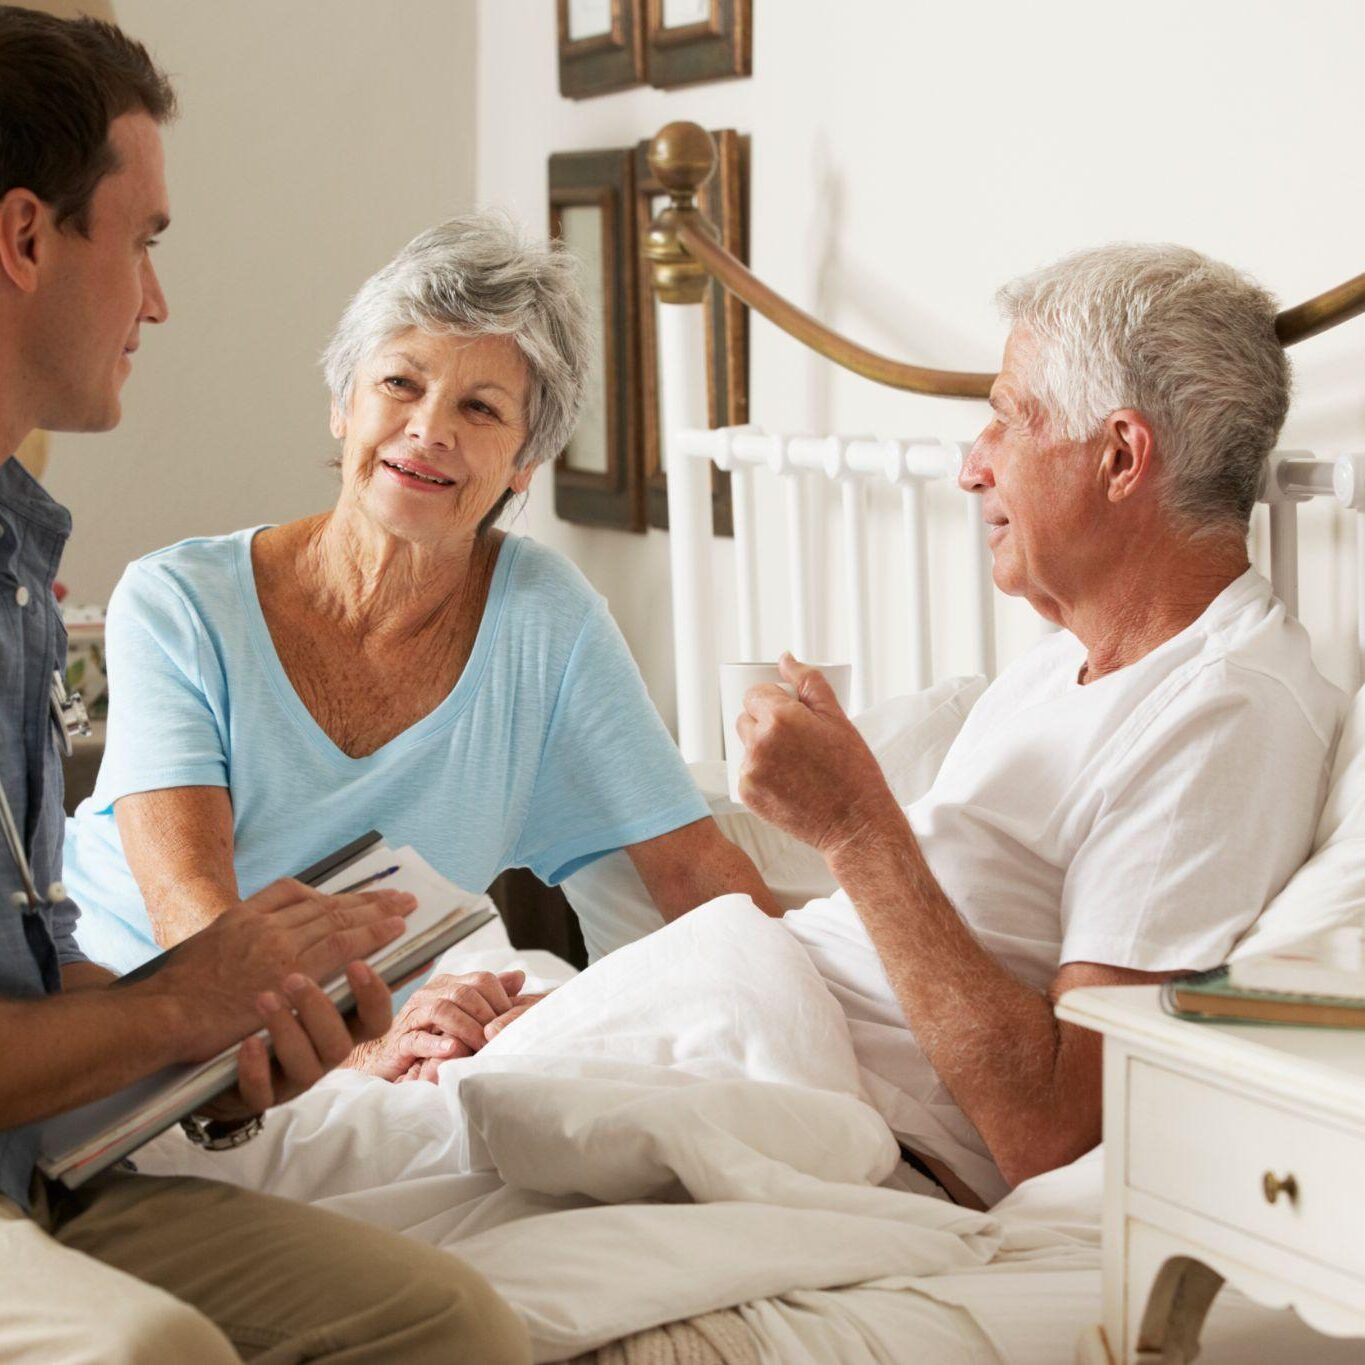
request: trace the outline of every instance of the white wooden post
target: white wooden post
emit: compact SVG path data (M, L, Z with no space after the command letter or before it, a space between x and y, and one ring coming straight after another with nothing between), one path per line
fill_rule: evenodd
M1351 684L1357 688L1365 684L1365 519L1358 514L1354 519L1354 553L1356 576L1356 645L1352 662L1354 671Z
M929 687L933 682L929 585L928 530L925 494L925 479L942 476L936 460L928 469L922 452L913 445L897 440L883 441L885 477L900 489L906 592L909 602L908 637L911 687L917 691Z
M1329 463L1316 461L1308 451L1274 451L1269 458L1261 497L1268 505L1269 516L1271 581L1273 590L1291 616L1298 617L1298 561L1297 504L1316 493L1333 489L1334 469Z
M759 629L759 590L753 476L750 464L736 456L735 445L737 436L757 434L757 429L751 427L719 429L715 434L716 448L714 459L716 466L730 475L730 486L733 532L733 547L736 583L737 630L739 651L737 661L757 662L760 658Z
M1365 455L1354 454L1340 457L1334 461L1332 484L1334 496L1341 506L1357 513L1355 520L1355 548L1357 637L1354 664L1356 686L1365 685L1365 514L1365 467Z
M1293 501L1276 501L1269 506L1271 580L1274 593L1281 600L1290 616L1298 617L1297 534L1297 507Z
M779 478L784 489L787 515L787 577L793 605L791 652L804 662L814 661L814 620L810 576L810 558L808 547L805 479L802 470L791 460L790 437L776 436L769 466Z
M760 660L759 619L759 591L753 472L748 463L736 462L731 473L731 495L738 596L737 603L739 658L746 661Z
M722 758L717 646L712 585L712 522L710 461L685 455L678 447L677 433L707 425L704 308L699 304L675 304L657 303L660 374L660 422L666 467L679 748L688 762Z
M928 688L933 683L931 629L928 566L928 534L924 483L912 477L908 477L901 487L902 508L908 590L911 606L910 637L910 667L912 689L919 690Z
M848 659L851 665L850 711L856 714L866 709L872 697L872 664L866 553L866 501L861 472L850 462L850 445L872 444L869 439L857 440L831 435L825 439L824 472L827 479L839 487L842 513L842 544L848 629ZM829 649L829 641L824 640L825 650Z
M871 684L872 666L871 633L869 623L868 578L866 558L866 509L865 490L861 477L845 474L841 486L843 521L843 543L852 679L850 700L851 714L859 714L873 702Z

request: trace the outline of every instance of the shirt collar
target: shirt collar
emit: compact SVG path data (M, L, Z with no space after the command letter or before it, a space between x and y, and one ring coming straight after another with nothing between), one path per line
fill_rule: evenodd
M0 464L0 512L21 518L34 526L58 535L64 540L69 536L72 524L71 513L53 498L42 486L20 463L17 457L12 456Z

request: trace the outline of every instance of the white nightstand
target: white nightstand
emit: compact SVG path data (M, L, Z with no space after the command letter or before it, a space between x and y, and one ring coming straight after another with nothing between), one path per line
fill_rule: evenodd
M1076 1350L1080 1365L1124 1365L1141 1361L1186 1362L1195 1360L1203 1317L1224 1280L1267 1307L1293 1307L1306 1322L1325 1334L1365 1337L1365 1032L1192 1023L1162 1013L1156 987L1112 987L1072 990L1057 1005L1058 1018L1104 1033L1104 1113L1105 1175L1103 1325L1085 1333Z

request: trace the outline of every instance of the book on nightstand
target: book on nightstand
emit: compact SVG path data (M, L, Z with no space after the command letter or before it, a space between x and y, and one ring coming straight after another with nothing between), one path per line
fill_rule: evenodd
M1365 931L1354 927L1335 929L1274 952L1250 955L1215 969L1176 978L1162 985L1161 1000L1167 1012L1182 1018L1228 1022L1252 1022L1337 1028L1365 1028Z
M74 1189L236 1084L238 1042L208 1061L167 1067L114 1094L49 1119L41 1125L38 1167L46 1176ZM392 849L373 831L299 874L297 879L326 893L337 894L369 886L413 893L418 902L399 937L367 958L368 965L391 986L403 984L452 945L496 917L490 898L465 891L441 876L411 847ZM343 1015L355 1009L355 1002L344 972L320 984ZM174 947L122 978L112 989L155 973L175 951Z

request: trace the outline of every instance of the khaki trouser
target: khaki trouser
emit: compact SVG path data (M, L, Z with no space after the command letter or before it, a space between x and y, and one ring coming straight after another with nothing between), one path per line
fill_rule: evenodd
M10 1200L0 1199L0 1360L124 1365L186 1361L209 1365L246 1359L268 1365L302 1361L500 1364L530 1362L529 1338L523 1324L475 1271L447 1253L327 1211L210 1181L107 1172L73 1193L35 1179L33 1215L26 1217Z

